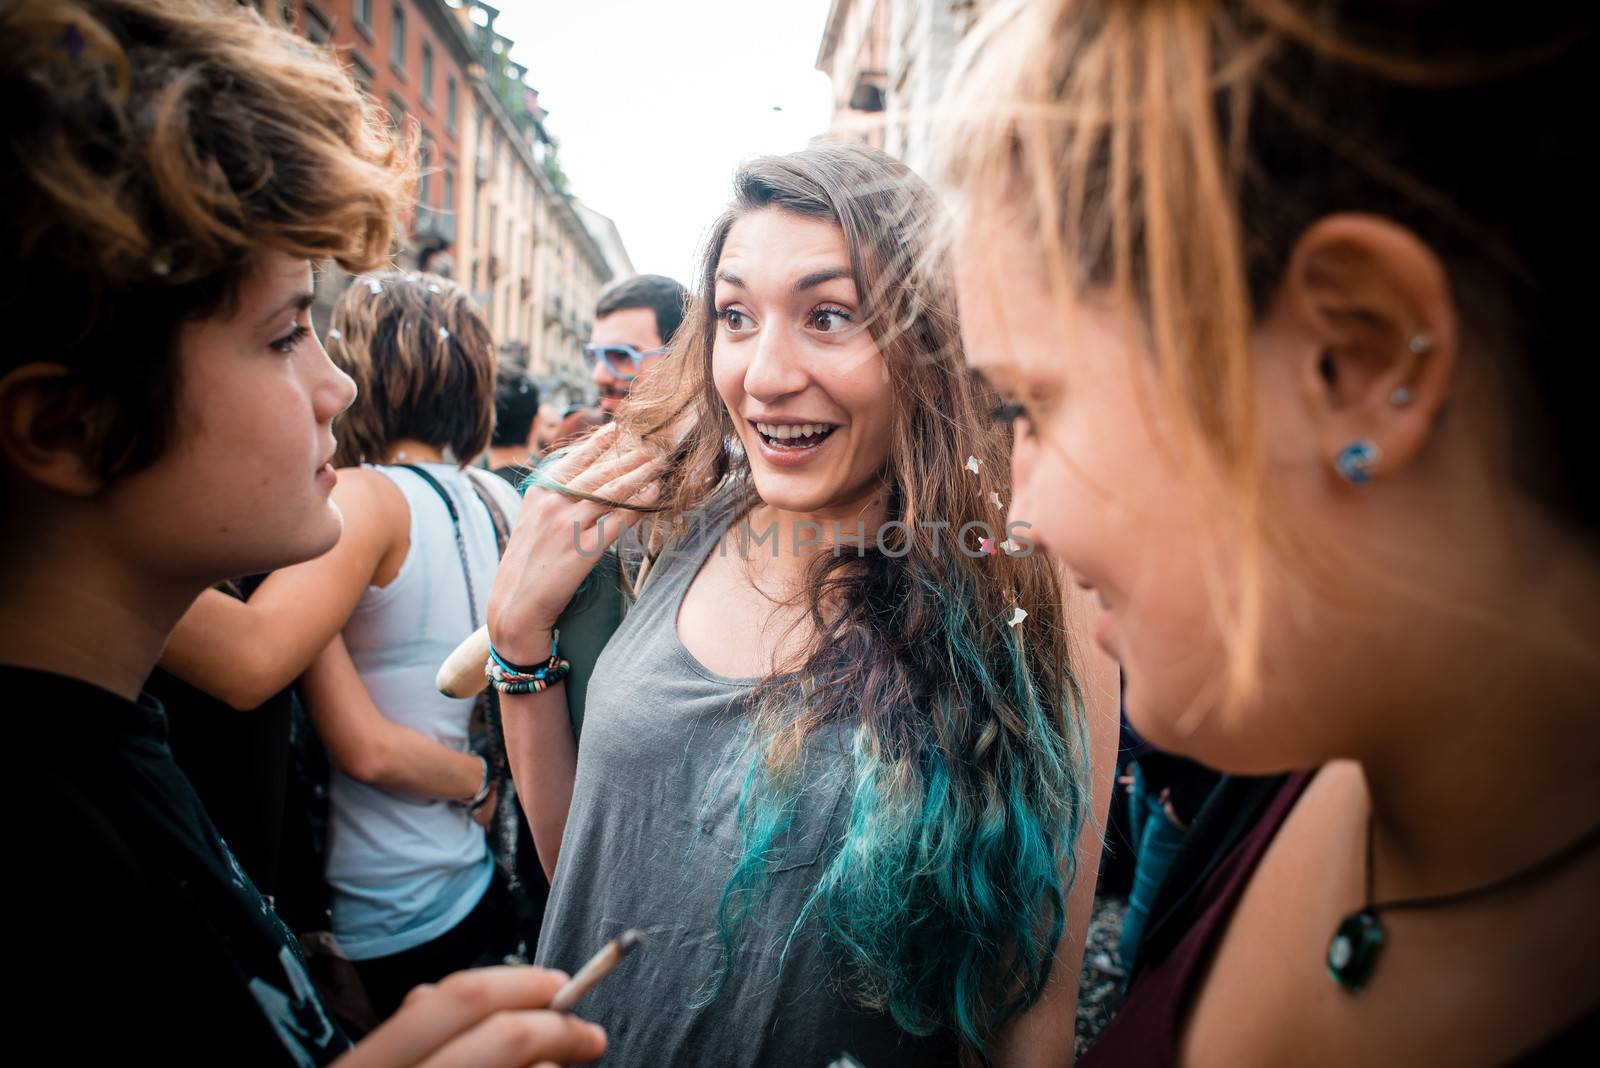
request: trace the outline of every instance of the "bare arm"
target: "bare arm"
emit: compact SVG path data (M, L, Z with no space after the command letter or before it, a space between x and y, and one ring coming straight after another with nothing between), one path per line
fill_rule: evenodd
M538 693L525 695L501 694L501 714L507 754L520 803L527 818L546 878L553 878L572 796L576 762L576 742L568 716L565 682ZM541 644L548 646L549 637L545 634Z
M408 514L403 496L382 474L357 468L341 470L332 496L344 517L344 529L336 546L321 557L272 573L246 603L213 591L203 593L177 625L163 653L161 667L240 710L253 709L298 678L344 626L391 546L408 535Z
M351 778L395 792L422 797L464 801L473 799L483 782L483 764L479 757L445 746L417 731L389 720L374 704L355 667L341 636L335 636L302 677L301 692L318 732L334 763Z
M1061 1068L1073 1063L1079 978L1085 941L1093 906L1103 834L1113 785L1119 726L1119 675L1116 663L1100 649L1076 638L1089 634L1095 609L1091 595L1067 582L1067 615L1074 640L1073 661L1084 692L1087 716L1086 732L1090 749L1090 810L1076 848L1076 877L1069 891L1065 928L1044 994L1025 1014L1004 1027L996 1038L995 1063L1006 1068Z
M596 524L608 507L535 487L527 491L496 576L486 612L491 644L514 664L535 664L548 657L553 626L601 554L639 515L630 511L600 529ZM502 695L502 719L511 769L546 875L553 877L571 801L576 763L576 748L567 713L564 682L532 695ZM653 502L653 483L661 468L653 448L630 446L614 449L616 424L608 424L561 460L551 474L564 485L611 500Z

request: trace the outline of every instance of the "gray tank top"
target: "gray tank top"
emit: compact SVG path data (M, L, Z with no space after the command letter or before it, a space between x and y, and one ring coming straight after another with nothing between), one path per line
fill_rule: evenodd
M644 591L601 654L589 685L572 802L538 947L537 963L574 972L607 941L629 927L641 929L648 941L587 996L576 1011L609 1032L606 1066L767 1066L823 1068L847 1052L866 1068L932 1068L957 1062L955 1039L947 1035L921 1039L902 1032L887 1015L857 1009L839 991L833 957L810 918L791 940L792 929L844 835L849 806L848 730L819 730L808 743L801 770L803 786L796 818L783 836L767 894L737 929L727 974L716 911L739 849L738 795L754 754L746 716L752 680L724 677L700 665L678 638L676 619L685 592L712 551L737 551L721 537L738 512L738 501L726 495L712 503L657 563Z

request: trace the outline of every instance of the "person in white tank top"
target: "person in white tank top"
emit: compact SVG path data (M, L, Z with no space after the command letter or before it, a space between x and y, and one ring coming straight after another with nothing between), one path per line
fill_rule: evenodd
M272 574L246 603L207 593L182 619L162 660L168 670L242 710L300 678L301 692L334 765L327 870L334 935L357 968L380 1020L392 1012L413 986L498 957L514 943L484 828L494 805L487 763L467 747L473 701L443 697L432 683L437 666L463 636L480 624L499 557L492 509L509 522L519 499L505 482L456 461L483 453L493 423L494 345L487 323L463 290L442 277L389 272L355 279L336 307L327 339L328 356L360 387L356 402L334 426L339 467L332 496L345 520L340 542L323 557Z

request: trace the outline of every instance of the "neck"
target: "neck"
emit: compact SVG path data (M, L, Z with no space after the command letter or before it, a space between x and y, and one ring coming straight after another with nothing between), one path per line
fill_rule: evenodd
M876 487L849 501L813 510L797 511L760 503L729 531L736 536L740 527L748 527L746 558L763 573L801 573L815 554L834 551L855 555L858 540L869 548L877 544L877 531L887 517L887 494Z
M1439 614L1425 629L1428 638L1407 643L1408 667L1387 661L1382 670L1394 669L1390 738L1376 738L1360 758L1372 802L1377 900L1436 894L1486 884L1534 864L1583 836L1600 820L1600 707L1600 666L1594 654L1595 605L1600 602L1600 573L1584 557L1548 561L1538 576L1522 575L1502 599L1498 625ZM1588 642L1559 640L1562 635L1588 636Z
M7 538L6 564L0 582L0 660L11 665L52 672L85 681L131 700L138 695L155 665L170 631L203 587L161 581L124 566L111 546L89 545L70 537L29 539L25 545Z
M391 443L384 450L384 464L429 462L438 463L444 462L443 452L440 447L404 437Z
M489 453L489 465L495 468L512 465L527 466L530 462L531 453L526 445L510 445L506 446L491 446Z

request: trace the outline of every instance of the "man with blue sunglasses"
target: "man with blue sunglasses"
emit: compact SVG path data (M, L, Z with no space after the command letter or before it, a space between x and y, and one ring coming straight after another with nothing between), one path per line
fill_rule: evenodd
M595 322L590 342L581 349L591 380L598 386L601 408L609 417L628 396L635 380L650 369L665 354L683 318L688 293L677 281L660 275L637 275L612 284L599 297L595 311Z

